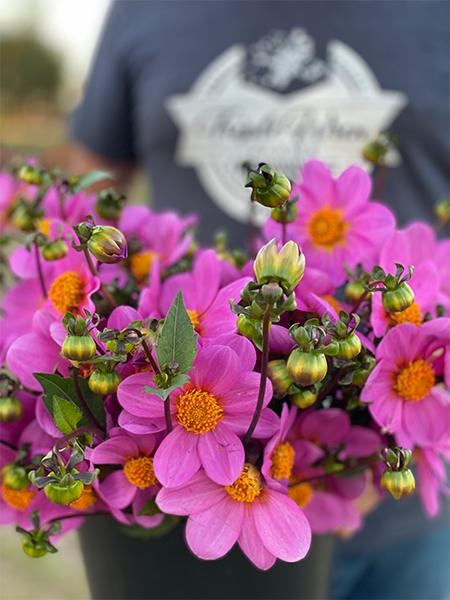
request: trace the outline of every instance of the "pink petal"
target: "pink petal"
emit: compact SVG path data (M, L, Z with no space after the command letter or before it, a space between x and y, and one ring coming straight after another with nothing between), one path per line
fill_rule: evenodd
M334 531L342 522L344 516L344 512L342 508L342 501L332 494L315 490L312 499L304 508L304 512L311 526L312 532L319 534L328 533Z
M121 509L127 507L132 501L138 488L129 482L123 470L119 470L113 472L104 479L100 485L100 488L102 495L107 503L116 508Z
M350 419L347 413L338 408L332 408L322 411L314 411L307 414L300 424L300 433L303 437L315 439L326 445L336 445L343 441L350 429Z
M181 426L175 426L173 430L163 441L156 452L154 458L154 468L155 474L159 482L166 487L176 487L186 482L197 472L201 465L197 449L198 439L198 435L187 431Z
M276 431L278 431L280 424L279 419L275 412L268 408L264 408L262 411L256 427L252 436L253 438L262 439L267 439L274 435ZM241 436L245 435L250 425L253 416L251 412L246 414L239 414L233 415L227 414L223 421L236 435Z
M365 427L357 426L352 426L344 441L345 447L339 454L339 459L344 461L352 457L364 457L369 456L376 452L381 443L381 438L375 431Z
M95 448L92 453L91 459L94 464L118 464L123 465L131 458L137 458L140 454L139 447L135 440L127 435L121 435L107 440Z
M126 430L135 434L141 434L156 433L166 429L166 423L164 417L147 418L137 417L128 412L124 409L119 415L118 424Z
M186 540L191 550L199 557L206 560L213 560L224 556L232 547L237 540L241 531L244 514L243 502L234 501L228 494L221 501L204 511L190 516L186 526Z
M257 532L261 540L267 549L278 558L288 562L294 562L304 558L308 551L311 543L311 528L302 510L288 497L280 493L267 489L254 499L252 504Z
M227 391L221 394L220 405L226 413L237 414L254 413L257 404L261 375L255 372L248 372L237 375L232 385ZM267 378L263 406L267 406L273 395L273 389L270 379Z
M207 475L214 481L219 484L226 485L230 485L238 479L243 469L245 458L245 453L241 440L225 425L219 422L214 429L199 436L198 445L198 453L203 467Z
M406 401L403 408L403 427L415 442L419 446L431 446L450 430L450 407L441 405L443 404L433 394L433 389L430 394L421 400L416 402Z
M259 569L266 570L270 568L276 561L276 557L268 551L262 543L256 529L252 507L250 503L244 503L244 516L241 533L238 539L239 546L247 556Z
M117 397L120 404L130 413L138 417L149 418L157 418L164 417L164 401L159 397L153 394L146 393L142 390L146 386L154 386L151 373L138 373L125 379L119 386L117 393Z
M370 176L359 167L350 167L343 172L336 181L336 193L338 197L338 205L344 209L344 217L347 218L364 210L365 206L370 195L372 184Z
M240 370L239 359L235 352L226 346L210 346L198 353L193 365L196 368L190 372L191 378L191 384L198 389L209 392L217 397L228 391L232 388L239 376Z
M223 486L220 486L208 477L203 470L199 470L185 483L175 488L163 488L158 494L156 498L157 506L164 512L169 514L186 515L203 511L220 501L223 497L228 495Z

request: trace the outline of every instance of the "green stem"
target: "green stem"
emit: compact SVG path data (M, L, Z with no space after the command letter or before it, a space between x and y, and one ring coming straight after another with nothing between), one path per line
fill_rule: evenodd
M47 298L48 296L44 280L41 263L40 261L39 248L35 240L34 244L35 246L35 252L36 260L38 271L39 279L42 291L44 297Z
M100 287L106 299L112 308L117 308L117 304L115 300L108 290L106 286L101 282L98 272L92 260L88 250L86 248L84 251L91 272L94 276L99 278L100 282Z
M254 415L248 430L243 439L243 443L244 447L249 442L258 422L263 406L267 380L267 370L269 354L269 333L270 319L269 308L267 307L265 311L263 323L263 345L261 361L261 377L257 404Z

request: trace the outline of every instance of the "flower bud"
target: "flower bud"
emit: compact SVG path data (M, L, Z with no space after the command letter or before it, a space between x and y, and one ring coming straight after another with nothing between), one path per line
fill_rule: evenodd
M287 202L283 205L271 209L271 216L273 220L279 223L290 223L296 220L298 213L297 205L291 202Z
M105 395L114 394L122 380L120 374L116 371L104 373L99 370L95 370L90 377L88 383L90 389L95 393L105 396Z
M390 290L388 289L382 291L382 305L387 312L401 312L413 305L415 297L413 291L407 283L403 281L397 289Z
M379 164L386 154L388 149L385 144L383 144L376 140L366 143L363 147L362 151L363 155L366 159L374 164Z
M41 557L47 554L47 549L45 543L41 541L35 540L29 537L25 536L22 541L22 546L23 550L28 556L33 557Z
M1 473L3 484L11 490L18 491L28 487L29 481L27 472L25 468L14 463L9 463L2 468Z
M96 203L96 210L99 216L104 219L110 221L118 221L121 215L123 207L125 203L125 196L121 194L117 194L114 190L102 190L98 195Z
M370 374L373 370L376 364L376 359L373 357L366 357L365 361L367 364L366 368L363 366L355 370L353 376L352 383L359 386L363 386L366 382Z
M359 299L366 291L362 285L359 281L348 282L345 288L345 292L347 299L351 302L355 302L359 300ZM371 297L373 293L368 292L366 297L367 299Z
M355 357L360 353L362 346L361 342L358 336L353 332L344 339L335 340L338 345L338 351L335 357L341 360L349 360Z
M52 482L44 487L45 494L49 500L55 504L62 505L68 505L79 499L83 491L83 483L80 481L74 480L71 475L67 474L60 482ZM53 472L48 475L51 476L56 476Z
M34 217L26 207L20 204L14 211L11 216L11 219L14 225L19 229L23 231L34 231Z
M62 239L52 243L48 245L42 246L42 256L45 260L49 261L53 261L61 259L65 257L68 253L68 248L66 243Z
M443 223L449 223L450 221L450 200L446 199L438 204L435 208L436 215L438 216L439 220Z
M392 496L396 499L408 494L415 488L415 482L413 474L410 469L406 469L398 471L393 471L386 468L381 479L381 487L392 494Z
M274 208L282 205L289 199L291 191L291 183L284 175L271 169L267 164L260 163L257 171L250 171L247 182L245 187L252 187L252 200L256 201L266 207Z
M282 359L277 359L269 362L267 368L267 374L272 383L274 394L277 396L284 396L288 391L290 386L292 385L292 381L289 376L287 372L286 365L286 361Z
M271 241L259 250L254 262L254 269L257 281L261 283L276 281L284 285L291 290L296 287L303 276L305 268L305 260L304 255L300 252L297 244L292 241L287 242L278 253L276 240L272 239Z
M308 389L300 389L295 386L295 392L288 395L292 403L302 409L306 408L313 405L317 399L318 393L313 392Z
M6 424L18 421L22 416L24 411L23 406L19 399L13 396L12 397L0 398L0 423Z
M251 316L244 314L239 314L237 321L237 328L240 333L245 337L252 339L254 335L255 331L255 326L256 322Z
M314 354L302 351L298 348L294 348L289 357L287 363L287 371L291 379L296 383L304 387L312 385L321 381L325 378L327 371L327 362L324 354Z
M77 336L68 334L65 339L62 346L61 353L67 359L75 361L86 361L92 358L96 353L96 345L94 339L89 335Z
M116 228L108 226L96 226L93 230L92 234L87 243L88 248L97 260L104 263L111 264L119 262L127 257L127 243L123 234Z
M36 185L42 185L42 177L40 171L36 169L30 165L25 165L20 168L19 174L19 178L26 183Z

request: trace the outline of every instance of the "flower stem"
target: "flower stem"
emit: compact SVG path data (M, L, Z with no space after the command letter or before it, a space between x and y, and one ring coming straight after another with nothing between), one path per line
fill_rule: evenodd
M112 308L117 308L117 304L115 300L108 290L106 286L100 281L100 286L103 293L106 299ZM85 248L84 252L90 269L92 274L100 279L98 272L92 260L88 250Z
M263 345L261 363L261 377L257 404L254 415L248 430L243 439L243 445L245 446L249 442L258 422L263 406L267 380L267 370L269 354L269 333L270 319L269 308L267 307L265 311L263 323Z
M34 244L35 246L35 253L38 272L41 287L42 291L44 297L47 298L48 296L44 280L41 263L40 261L39 248L35 240Z
M319 394L315 403L317 404L326 397L329 392L331 391L338 381L342 373L343 369L343 367L342 367L338 369L333 377L323 391Z
M375 184L373 194L373 199L380 199L383 190L385 186L387 175L387 165L383 163L379 165L379 166Z
M356 312L364 300L366 300L369 293L369 291L367 290L365 290L358 299L352 307L352 313L356 313Z
M105 438L105 433L101 430L96 427L84 426L77 429L70 433L65 435L57 440L54 445L54 450L56 454L62 446L66 446L69 441L85 433L91 433L103 439Z
M78 368L74 367L73 370L73 379L77 395L84 410L87 417L88 417L98 430L103 431L101 425L93 414L86 402L83 396L79 385L78 374Z

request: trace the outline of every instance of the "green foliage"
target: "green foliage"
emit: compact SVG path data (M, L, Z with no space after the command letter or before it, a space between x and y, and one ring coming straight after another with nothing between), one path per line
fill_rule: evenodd
M57 396L53 396L53 415L56 427L65 435L70 433L76 429L79 422L83 415L74 402L62 399Z
M182 292L179 291L166 317L158 343L156 347L156 353L160 368L171 361L176 362L179 366L179 373L183 374L190 370L197 352L196 347L197 340L192 323L183 301Z
M73 380L69 378L64 378L58 375L43 373L35 373L34 375L43 388L45 394L43 398L44 404L54 418L53 405L53 397L56 396L60 399L73 403L83 412L83 408L78 397ZM78 378L81 393L86 403L101 426L105 426L105 413L103 403L101 397L91 391L86 380ZM94 425L88 417L84 416L78 424L79 427Z
M171 380L171 385L168 387L163 389L159 388L154 388L150 386L144 386L143 390L145 393L154 394L162 398L162 400L166 400L166 399L174 389L182 386L189 381L190 377L185 374L179 374Z

